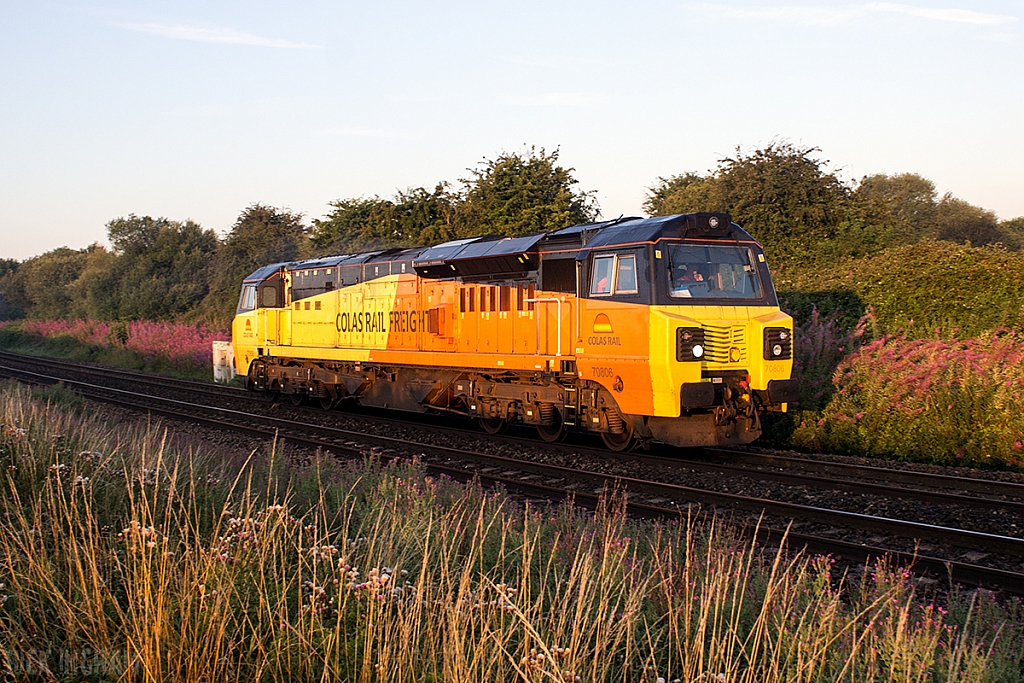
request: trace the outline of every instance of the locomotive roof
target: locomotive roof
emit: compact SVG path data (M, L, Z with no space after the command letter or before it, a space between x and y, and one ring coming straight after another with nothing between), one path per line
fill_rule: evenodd
M556 231L517 237L483 236L451 241L428 247L383 250L272 264L262 267L245 278L246 282L263 280L279 270L301 270L363 264L369 262L411 261L414 269L423 277L480 276L519 272L536 268L537 254L552 250L577 250L576 259L584 260L593 249L607 246L648 243L667 237L753 241L752 237L732 221L728 214L706 213L692 213L648 218L622 217L615 220L576 225Z
M484 258L518 254L535 251L534 246L547 235L542 233L519 237L482 237L459 240L438 245L428 248L421 253L414 263L417 267L436 264L441 261L448 261L458 259Z

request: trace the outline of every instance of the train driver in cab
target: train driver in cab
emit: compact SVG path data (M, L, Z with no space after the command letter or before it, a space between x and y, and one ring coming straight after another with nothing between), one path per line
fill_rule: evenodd
M680 284L680 283L696 281L703 281L705 278L699 271L696 265L680 265L675 270L675 283Z

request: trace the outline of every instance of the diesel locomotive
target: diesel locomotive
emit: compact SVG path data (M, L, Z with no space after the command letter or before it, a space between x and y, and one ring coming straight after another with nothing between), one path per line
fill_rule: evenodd
M328 408L343 400L402 410L457 414L476 419L484 431L495 434L514 422L532 426L547 441L558 441L571 429L598 432L608 447L618 451L657 440L680 447L747 444L760 434L763 411L782 411L796 398L797 384L792 378L793 318L780 311L763 248L726 214L697 213L649 218L623 218L522 237L477 237L421 248L387 250L267 265L244 279L232 333L236 367L252 391L275 392L296 402L315 401Z

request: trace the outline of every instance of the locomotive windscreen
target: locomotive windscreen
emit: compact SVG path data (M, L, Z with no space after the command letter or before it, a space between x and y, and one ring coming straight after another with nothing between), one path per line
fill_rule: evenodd
M726 245L703 245L686 244L671 246L669 250L669 295L674 298L731 299L759 299L762 295L762 288L751 250L745 247Z

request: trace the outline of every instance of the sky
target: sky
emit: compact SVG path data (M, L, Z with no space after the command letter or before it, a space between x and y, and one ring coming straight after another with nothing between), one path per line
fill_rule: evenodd
M648 190L660 177L713 170L721 159L780 140L821 149L819 156L850 183L868 174L914 172L933 180L938 188L1008 218L1024 215L1024 0L906 0L902 2L556 2L364 2L301 0L290 2L75 2L0 0L0 258L24 259L58 247L105 243L107 221L131 214L192 220L224 234L246 206L259 202L319 219L336 199L378 195L465 178L480 161L531 147L559 150L561 165L573 168L581 190L595 191L604 218L640 214Z

